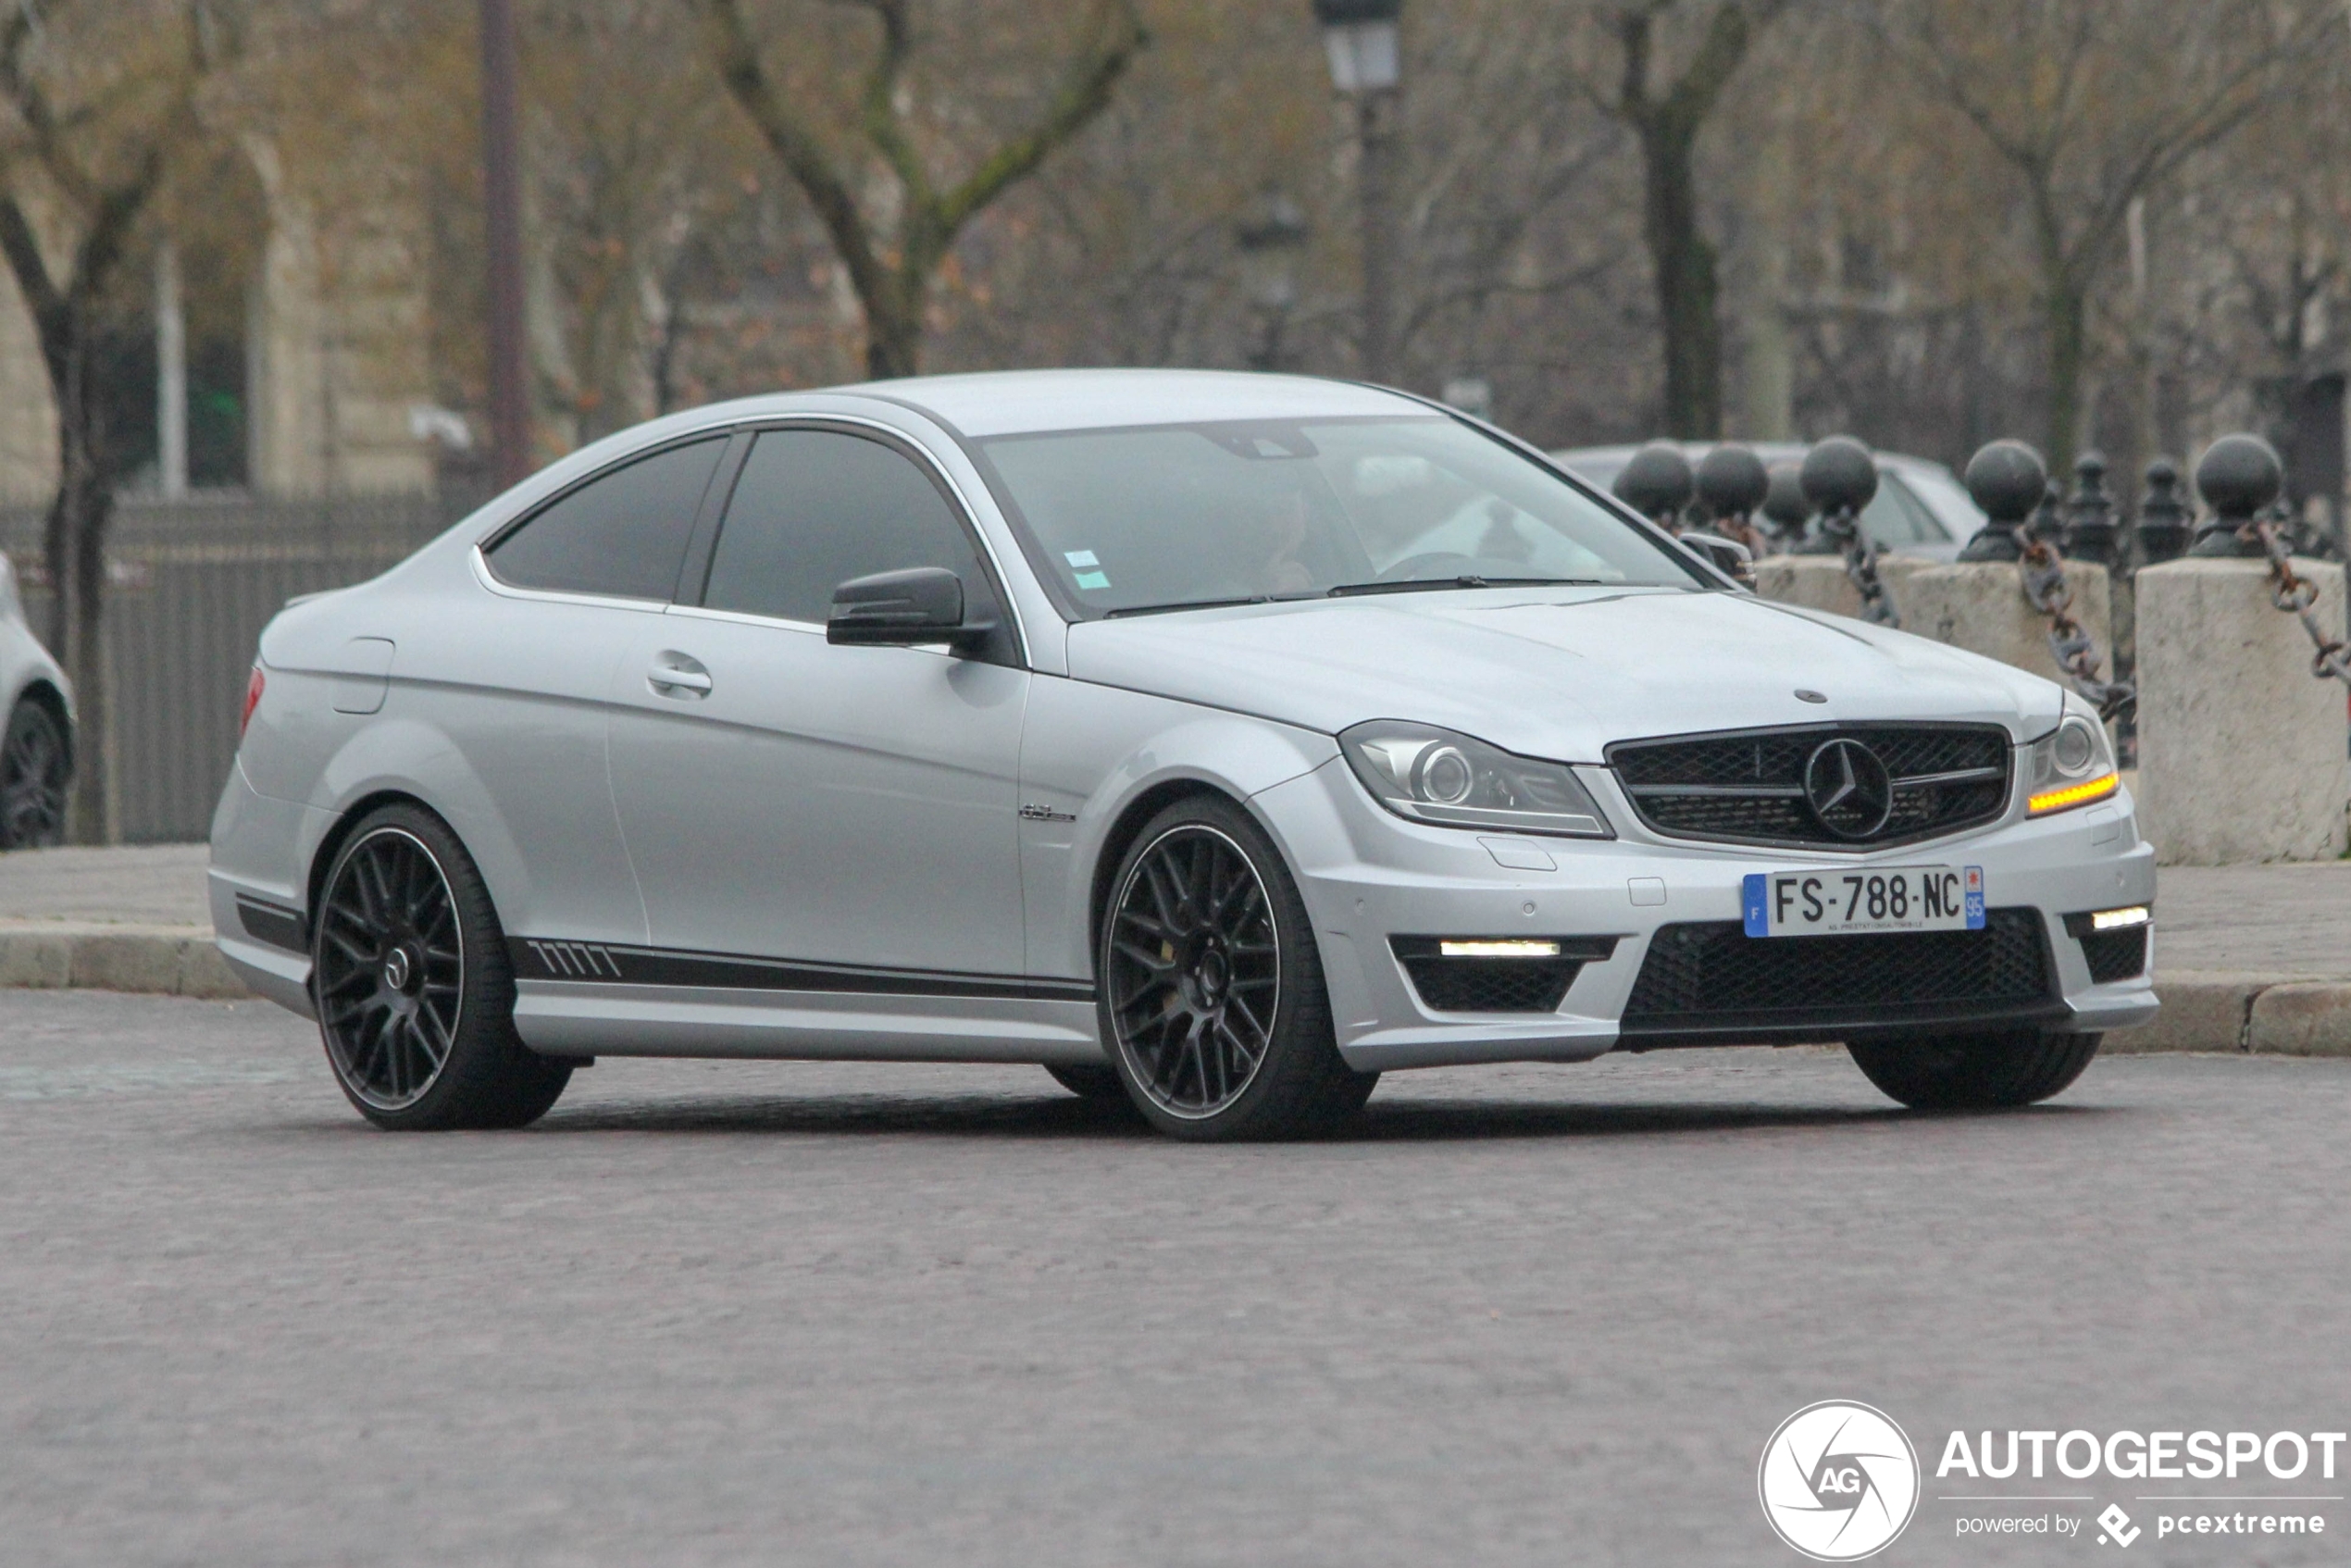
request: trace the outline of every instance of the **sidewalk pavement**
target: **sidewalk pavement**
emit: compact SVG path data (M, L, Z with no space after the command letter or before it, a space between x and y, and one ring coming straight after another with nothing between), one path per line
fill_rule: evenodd
M2351 861L2225 867L2170 867L2159 872L2155 975L2166 1008L2154 1025L2108 1037L2109 1051L2203 1050L2351 1056ZM103 849L66 848L0 854L0 987L85 988L213 997L245 994L212 947L204 888L205 845L169 845Z

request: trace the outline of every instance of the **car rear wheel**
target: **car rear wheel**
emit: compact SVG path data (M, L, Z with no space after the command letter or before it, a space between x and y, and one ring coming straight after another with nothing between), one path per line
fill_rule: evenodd
M1377 1077L1350 1070L1336 1047L1327 993L1309 916L1275 845L1246 812L1221 797L1198 796L1174 803L1149 823L1117 867L1098 942L1101 1028L1128 1096L1156 1128L1180 1138L1201 1141L1293 1137L1326 1128L1361 1110Z
M2046 1033L2026 1030L1927 1040L1850 1042L1848 1052L1868 1078L1888 1096L1911 1108L1943 1110L2017 1107L2047 1100L2073 1084L2096 1054L2102 1036L2093 1033Z
M38 702L27 699L17 702L0 741L0 850L50 846L63 841L70 771L70 754L64 732L56 716Z
M368 1121L393 1130L521 1126L538 1118L555 1101L570 1077L570 1064L529 1052L513 1027L515 987L502 928L479 870L445 823L418 806L394 803L368 815L342 845L325 881L313 940L313 989L327 1054L344 1094Z

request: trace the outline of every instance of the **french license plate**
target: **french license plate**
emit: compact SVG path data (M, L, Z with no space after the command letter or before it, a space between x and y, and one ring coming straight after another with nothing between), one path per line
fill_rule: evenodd
M1830 869L1748 875L1743 878L1743 925L1748 937L1767 937L1932 930L1982 929L1985 923L1984 877L1980 866L1884 866L1847 871Z

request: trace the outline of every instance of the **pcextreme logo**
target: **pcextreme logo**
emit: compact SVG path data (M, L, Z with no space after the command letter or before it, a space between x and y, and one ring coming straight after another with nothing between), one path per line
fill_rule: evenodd
M1768 1522L1787 1546L1816 1562L1855 1562L1878 1552L1900 1536L1914 1515L1921 1490L1921 1465L1909 1439L1892 1419L1871 1406L1849 1401L1827 1400L1807 1406L1784 1421L1766 1444L1758 1472L1759 1496Z

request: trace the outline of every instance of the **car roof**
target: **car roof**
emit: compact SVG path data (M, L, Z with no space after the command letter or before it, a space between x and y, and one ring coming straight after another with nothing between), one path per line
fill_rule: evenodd
M875 397L912 407L973 438L1061 430L1228 420L1272 420L1433 414L1428 405L1399 394L1356 383L1290 375L1176 369L1056 369L931 376L829 389L839 395Z

